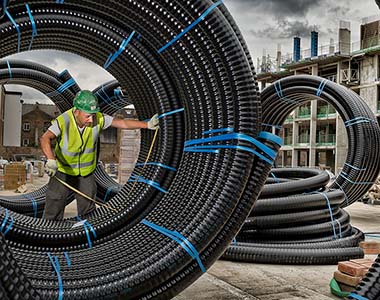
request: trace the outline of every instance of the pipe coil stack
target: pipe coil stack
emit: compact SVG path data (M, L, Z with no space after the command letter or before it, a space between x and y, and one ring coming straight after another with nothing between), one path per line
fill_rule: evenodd
M239 233L222 258L228 260L264 263L295 264L334 264L339 261L363 257L364 253L357 245L364 238L363 232L351 227L349 223L349 215L340 206L344 199L344 193L339 190L328 190L326 186L330 179L327 172L312 169L292 168L283 168L281 169L272 169L271 173L277 183L270 181L264 187L254 207Z
M1 210L2 230L9 246L1 248L4 254L0 271L3 278L14 278L18 286L2 284L0 292L7 298L55 299L62 296L68 299L166 299L174 296L195 280L219 257L243 223L263 186L281 141L269 133L286 119L281 114L303 103L308 92L323 99L351 97L349 93L326 82L321 89L319 79L306 78L303 86L288 87L285 79L277 96L268 87L263 100L265 131L261 131L261 108L251 60L241 34L221 1L202 0L198 1L115 1L98 2L77 0L53 1L32 0L27 7L23 1L4 1L0 22L1 57L30 49L54 49L76 53L91 60L109 71L128 94L128 101L134 104L140 119L144 120L156 113L160 113L160 131L150 159L154 163L145 167L137 183L127 183L109 202L114 210L99 208L79 224L72 220L53 222L25 216L6 210ZM372 147L365 158L348 155L349 166L344 171L349 183L339 178L335 183L344 192L346 205L353 202L365 191L364 180L374 181L376 163ZM350 133L359 136L364 133L375 145L379 139L379 131L373 128L373 117L360 109L347 117ZM145 161L154 132L143 130L139 161ZM63 84L55 90L58 98L63 88ZM358 156L365 153L359 149L355 149Z
M263 123L265 130L269 130L274 127L277 132L284 122L287 116L297 107L312 100L322 100L327 102L333 106L343 120L347 135L348 141L348 151L345 163L342 170L337 177L331 186L332 189L338 189L344 192L345 198L340 207L345 207L360 199L372 185L379 174L380 164L379 154L377 149L380 141L380 129L375 116L371 110L362 98L354 92L344 87L326 79L319 77L307 75L300 75L298 76L290 76L280 80L263 90L261 96L263 108Z
M131 299L168 298L178 293L195 280L221 255L247 216L265 181L280 143L278 139L270 135L260 133L261 108L250 57L236 25L220 1L116 1L97 2L93 1L28 1L28 8L23 1L5 1L0 22L1 57L30 49L56 49L76 53L106 68L127 92L129 101L134 104L140 119L144 120L156 113L160 114L160 131L150 159L154 163L145 167L138 183L129 182L109 202L116 212L101 207L80 223L70 220L54 222L34 218L1 209L0 218L9 249L4 249L2 275L17 279L17 287L1 285L4 298L28 299L33 292L34 299L55 299L62 296L68 299L95 299L126 298ZM143 130L139 162L146 158L153 135L153 131ZM56 98L63 89L61 85L56 90Z
M357 94L346 88L320 77L305 75L299 76L290 76L280 80L263 90L261 96L263 108L263 128L274 131L278 133L289 114L297 107L309 101L317 99L326 101L335 108L343 120L348 139L348 153L343 169L328 189L305 195L292 195L284 199L278 197L294 191L291 187L292 183L282 183L265 186L256 205L251 214L255 221L247 220L236 239L244 244L231 245L222 258L226 259L273 263L324 264L335 263L340 260L359 257L363 256L363 252L356 246L363 237L361 232L349 225L349 215L338 208L347 206L360 199L371 186L378 176L380 165L379 155L377 149L380 137L380 130L376 118L366 103ZM295 219L302 220L302 224L298 223L281 227L278 218L284 223ZM310 183L301 181L295 185L310 189ZM267 199L271 191L276 195L274 199ZM304 207L308 212L299 213L300 207ZM286 214L279 216L271 216L276 212ZM277 246L273 246L274 239L281 244ZM316 222L316 217L321 219L320 223ZM267 203L264 208L261 203ZM326 215L326 205L329 209ZM311 207L307 206L316 201Z

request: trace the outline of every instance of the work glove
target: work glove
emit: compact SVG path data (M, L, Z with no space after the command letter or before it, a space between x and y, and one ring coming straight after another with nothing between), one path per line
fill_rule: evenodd
M148 129L155 130L160 127L159 126L158 114L155 114L148 122Z
M51 177L53 177L56 173L57 169L58 169L56 160L54 159L48 159L45 165L45 172Z

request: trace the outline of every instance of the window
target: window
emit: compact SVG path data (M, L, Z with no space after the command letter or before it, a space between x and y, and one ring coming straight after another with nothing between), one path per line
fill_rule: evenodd
M23 139L23 146L29 146L29 139Z
M25 122L24 124L23 122L23 131L30 131L30 123L29 122Z

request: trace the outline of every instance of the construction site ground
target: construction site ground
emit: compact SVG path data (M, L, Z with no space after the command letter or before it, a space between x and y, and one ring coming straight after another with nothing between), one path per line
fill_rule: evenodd
M219 260L202 276L184 291L175 297L176 300L244 300L299 300L303 299L318 300L342 299L330 294L329 284L337 265L286 265L243 263L232 262ZM351 224L364 232L379 232L380 205L365 204L361 202L357 202L346 208L351 217ZM27 192L37 189L48 181L47 174L42 177L33 177L33 183L27 183ZM72 217L76 215L76 204L74 200L66 209L64 217ZM0 195L18 194L14 191L7 191L1 190ZM365 258L375 259L378 255L366 255Z

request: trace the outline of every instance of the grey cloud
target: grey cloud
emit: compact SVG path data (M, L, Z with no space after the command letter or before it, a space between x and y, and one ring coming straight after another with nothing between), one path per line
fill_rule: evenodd
M314 8L319 7L323 4L324 0L232 0L235 2L234 5L243 6L242 9L249 7L253 10L258 10L265 13L269 15L274 15L279 18L284 18L287 16L305 16L310 9Z
M10 56L9 58L27 60L39 63L52 69L59 73L66 69L68 70L74 79L82 89L89 89L91 90L108 81L114 79L109 73L99 66L92 62L77 55L65 52L53 50L40 50L21 53ZM19 86L17 87L13 86L12 90L23 92L23 99L27 101L30 100L34 100L41 101L44 96L40 93L32 89Z
M306 37L310 36L310 32L314 30L319 31L319 26L314 25L310 25L307 21L305 22L297 21L279 20L276 26L269 26L263 29L259 30L250 30L250 33L254 36L260 38L283 39L290 38L295 36Z

